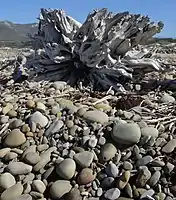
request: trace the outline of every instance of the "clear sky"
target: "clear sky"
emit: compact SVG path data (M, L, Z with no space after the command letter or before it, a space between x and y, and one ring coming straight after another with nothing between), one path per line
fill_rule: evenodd
M169 37L176 37L176 0L0 0L0 9L1 7L0 16L0 20L7 20L18 23L27 23L36 22L41 8L56 8L60 9L61 8L65 10L68 14L76 19L82 23L89 12L96 8L108 8L109 11L116 12L128 11L132 13L136 13L140 14L149 15L153 21L157 22L161 20L165 23L165 27L160 36Z

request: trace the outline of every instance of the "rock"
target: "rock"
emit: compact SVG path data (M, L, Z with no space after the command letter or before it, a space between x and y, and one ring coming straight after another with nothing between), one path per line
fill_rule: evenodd
M162 152L167 153L169 153L173 152L176 147L176 139L174 139L170 140L162 149Z
M6 154L4 158L5 161L9 161L17 158L18 156L18 154L13 152L10 152Z
M141 135L143 136L147 136L158 137L158 130L156 128L152 127L145 127L141 129Z
M175 98L174 97L169 95L170 94L165 94L161 97L160 102L165 103L171 103L175 102Z
M157 172L153 172L155 173L153 174L148 182L148 186L149 185L152 187L156 185L160 179L161 175L160 171L155 171Z
M22 124L23 123L21 119L14 119L10 122L9 127L10 129L14 129L19 128Z
M23 190L23 187L21 183L18 183L12 186L6 190L1 194L1 200L13 200L13 199L18 197L22 194Z
M6 172L6 173L1 174L0 177L0 188L2 188L6 190L7 189L16 184L16 180L15 180L14 176L9 173Z
M108 189L112 187L113 184L114 186L114 180L116 180L112 177L108 177L104 178L101 182L101 187L104 189Z
M88 111L84 113L83 118L86 120L93 122L95 122L103 124L107 123L109 120L108 115L105 113L101 111L95 110L91 111Z
M7 167L7 170L13 175L24 175L30 173L32 170L32 166L25 164L22 162L10 162Z
M35 102L33 100L29 100L26 102L26 106L29 108L34 108L35 106Z
M93 160L94 156L95 155L91 152L87 151L83 151L83 152L78 153L73 156L74 159L76 163L82 167L83 168L89 167Z
M8 102L4 108L3 106L2 112L5 116L9 111L13 109L13 104L9 103Z
M48 137L58 132L59 132L59 131L64 125L63 121L58 119L55 119L49 127L45 132L44 135Z
M76 188L72 188L69 193L68 193L64 196L64 200L81 200L82 199L80 194L80 190L79 192L78 188L74 187Z
M121 176L119 178L117 182L117 188L121 189L120 190L124 189L128 182L130 178L130 173L131 175L130 171L127 171L123 172Z
M48 123L48 118L41 113L42 112L37 111L36 112L32 114L29 120L30 123L35 122L33 123L39 124L43 129Z
M50 193L53 199L58 199L62 197L67 193L70 192L70 191L72 187L69 181L65 180L59 180L55 182L51 185L50 189Z
M4 148L0 149L0 159L4 158L6 154L10 152L11 150L11 148Z
M1 115L0 118L0 124L6 124L9 120L9 116L3 115Z
M129 162L128 161L124 161L123 164L123 168L126 170L132 170L133 169L133 165Z
M114 140L118 143L125 144L134 144L139 142L141 135L140 126L139 128L138 124L134 123L115 123L113 129L112 133L111 135Z
M176 194L176 185L175 185L170 188L170 189L172 193L174 196L175 198Z
M57 166L56 167L56 173L62 178L67 180L71 179L74 175L76 170L76 165L74 160L69 158L68 158L64 160Z
M25 158L24 158L27 163L33 165L37 164L40 160L41 159L39 155L35 152L30 152L26 154Z
M53 87L57 90L62 90L66 87L67 83L63 81L57 81L53 83Z
M11 131L6 137L4 141L4 144L9 147L17 147L23 144L26 140L25 135L19 130L21 129L15 129Z
M85 169L81 169L83 170L79 173L77 181L79 185L85 185L90 183L93 182L93 181L96 177L96 173L94 173L92 169L88 168L83 168Z
M155 194L155 191L153 189L149 189L151 190L148 190L141 195L140 199L142 199L148 197L148 196L151 197Z
M145 166L151 162L152 162L153 158L151 156L147 155L148 156L145 156L137 161L136 164L137 167L144 166Z
M116 178L118 175L119 171L117 167L114 163L110 162L105 169L106 174L110 177Z
M32 196L28 194L24 194L20 196L12 200L32 200Z
M42 194L43 194L46 189L46 187L44 183L40 180L35 180L32 182L32 186L33 190Z
M41 102L37 102L36 104L36 108L37 110L45 112L46 108L44 104Z
M98 140L94 134L93 136L91 136L88 142L89 147L94 148L96 147Z
M100 154L100 159L105 162L109 161L110 160L114 157L117 152L117 151L116 147L112 144L111 143L107 143L101 147Z
M104 197L108 200L117 200L120 196L121 193L119 189L117 188L114 188L107 190L104 195Z
M151 173L146 166L142 166L144 167L139 168L139 173L136 180L136 185L139 187L144 187L149 179L151 178Z

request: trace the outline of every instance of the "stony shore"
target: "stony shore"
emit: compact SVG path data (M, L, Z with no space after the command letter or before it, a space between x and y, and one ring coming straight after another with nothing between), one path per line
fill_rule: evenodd
M131 96L131 103L129 108L128 101L123 101L112 91L107 95L89 95L85 92L80 92L68 86L64 82L44 83L34 83L27 82L20 84L15 84L12 86L0 86L1 95L0 102L0 200L53 200L57 199L70 200L136 200L140 199L161 200L174 200L176 196L176 143L175 124L176 118L174 94L158 93L151 92L146 95L142 96L137 100ZM123 109L122 104L129 109Z

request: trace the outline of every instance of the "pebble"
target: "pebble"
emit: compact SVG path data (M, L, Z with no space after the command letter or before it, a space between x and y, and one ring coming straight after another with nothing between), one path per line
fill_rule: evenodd
M7 172L0 175L0 188L2 188L6 190L7 189L16 184L16 180L15 180L14 176Z
M145 127L141 129L141 135L143 136L147 136L158 137L158 133L159 134L157 129L153 127Z
M73 156L74 159L76 163L82 167L83 168L89 167L93 160L94 156L95 155L91 152L87 151L83 151L83 152L78 153Z
M6 154L4 158L5 161L9 161L17 158L18 156L19 155L13 152L10 152Z
M114 180L116 180L112 177L108 177L104 178L101 182L101 186L104 190L105 189L112 188L110 187L114 184Z
M112 188L108 190L107 190L104 195L104 197L108 200L117 200L120 196L121 193L119 189L117 188Z
M121 189L120 190L124 189L127 184L129 180L131 175L130 171L126 171L124 172L123 172L121 176L119 178L117 182L117 188Z
M143 166L145 166L151 162L152 162L153 158L151 156L147 155L148 156L144 156L144 157L139 159L136 163L137 168L138 167Z
M129 162L128 161L124 161L123 164L123 168L126 170L132 170L133 169L133 165Z
M10 162L7 167L8 172L9 172L13 175L24 175L30 173L32 170L32 166L26 164L22 162Z
M138 187L142 187L141 188L145 186L148 181L151 177L151 173L146 166L141 167L139 169L139 173L136 180L136 184Z
M19 130L21 129L15 129L11 131L6 137L4 141L4 144L9 147L17 147L23 144L26 140L25 135Z
M64 180L59 180L55 182L51 185L50 189L50 193L53 199L58 199L62 197L67 193L70 192L70 191L72 187L70 183L70 181Z
M91 183L96 177L96 173L94 173L92 169L88 168L83 168L85 169L81 169L83 170L79 173L77 181L79 185L85 185Z
M32 196L28 194L25 194L21 195L18 197L12 200L32 200ZM43 198L42 200L44 200Z
M98 140L96 137L97 136L92 135L94 136L91 136L88 142L89 147L94 148L96 147Z
M100 154L100 158L102 161L106 161L105 162L110 160L114 157L115 157L116 152L117 154L117 149L116 148L113 144L109 143L107 143L101 147Z
M152 189L151 189L149 190L148 190L141 195L140 199L143 199L148 197L146 196L152 197L155 193L156 192Z
M114 163L110 162L105 169L106 174L110 177L116 178L118 176L119 172L118 168L117 167Z
M93 122L95 122L103 124L107 123L109 120L108 116L107 114L103 112L98 110L93 110L95 111L88 111L84 113L83 118L86 120Z
M160 102L165 103L171 103L175 102L175 98L174 97L169 95L170 94L165 94L161 97Z
M32 123L39 124L43 129L48 123L48 118L41 113L42 112L37 111L33 113L30 118L29 122Z
M118 143L123 144L134 144L139 142L141 135L141 131L139 126L137 125L139 124L133 123L117 123L115 124L114 125L113 130L111 135L114 140Z
M169 153L173 152L176 147L176 139L174 139L170 140L162 149L162 152L167 153Z
M37 110L45 112L46 108L44 104L41 102L37 102L36 104L36 108Z
M41 159L39 155L35 152L30 152L26 154L25 158L24 158L27 163L31 165L33 165L37 164L40 160Z
M0 149L0 159L4 158L6 154L8 154L11 150L11 148L4 148Z
M56 173L62 178L67 180L71 179L74 175L76 170L76 165L74 160L69 158L68 158L64 160L60 163L58 164L60 165L56 166Z
M154 173L151 177L148 183L151 187L155 186L158 182L159 181L161 176L161 172L159 171L158 171L154 172Z
M20 196L21 196L21 195L23 191L23 187L21 183L18 183L14 185L5 190L1 195L1 200L11 200Z
M55 119L49 127L45 132L44 135L48 137L60 131L60 130L64 125L63 121L58 119Z
M75 187L76 188L73 188L69 191L71 192L69 192L64 196L64 200L82 200L82 199L79 189Z
M40 180L35 180L32 182L32 186L33 190L42 194L43 194L46 189L46 187L44 183Z
M63 81L56 81L53 83L53 87L57 90L62 90L66 87L67 83Z

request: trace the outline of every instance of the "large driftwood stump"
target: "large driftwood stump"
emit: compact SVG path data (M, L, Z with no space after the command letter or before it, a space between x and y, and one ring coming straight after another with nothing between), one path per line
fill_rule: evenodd
M36 75L35 80L62 80L66 81L71 85L75 85L79 82L92 87L94 89L105 90L112 86L115 90L119 90L119 83L122 88L125 82L132 78L133 70L138 69L149 71L162 69L158 62L145 56L148 55L148 51L138 51L133 49L139 44L143 44L154 35L160 32L163 27L162 21L157 24L150 22L149 16L134 15L127 12L119 13L115 15L107 11L107 9L95 10L87 16L86 21L82 24L66 14L63 10L59 10L41 9L41 12L39 20L38 32L33 38L43 46L43 50L36 50L35 58L32 61L28 62L30 69L35 69Z

